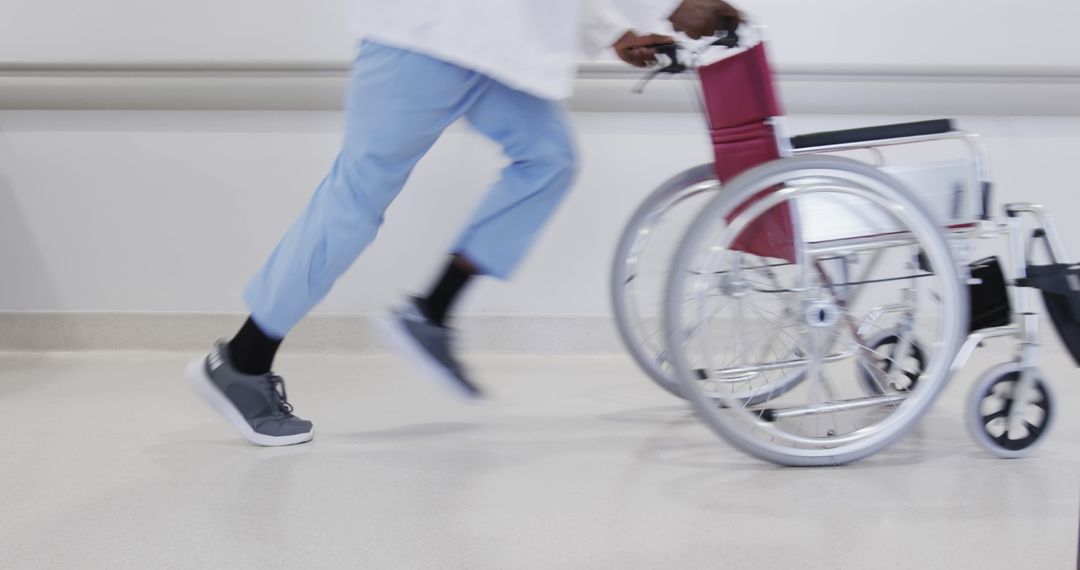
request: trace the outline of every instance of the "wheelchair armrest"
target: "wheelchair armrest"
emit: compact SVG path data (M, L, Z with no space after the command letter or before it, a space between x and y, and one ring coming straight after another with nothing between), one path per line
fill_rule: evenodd
M853 129L800 135L790 139L793 149L805 149L838 145L893 139L944 134L954 131L952 120L948 119L934 120Z

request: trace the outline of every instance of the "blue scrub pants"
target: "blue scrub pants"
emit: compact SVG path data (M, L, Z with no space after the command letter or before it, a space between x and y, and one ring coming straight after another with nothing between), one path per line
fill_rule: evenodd
M577 159L563 104L518 91L480 73L421 54L365 41L352 67L347 99L344 143L338 157L300 218L293 224L244 292L253 319L265 333L282 339L330 290L333 284L375 238L390 204L402 189L414 167L450 124L463 116L476 130L500 144L510 161L473 214L452 251L465 257L483 273L505 280L512 274L573 183Z

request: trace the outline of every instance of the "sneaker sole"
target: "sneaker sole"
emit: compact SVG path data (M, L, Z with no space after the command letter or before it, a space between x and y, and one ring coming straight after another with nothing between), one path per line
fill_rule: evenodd
M465 387L461 382L426 351L407 331L394 314L380 316L377 320L377 325L385 340L394 348L405 357L406 361L421 375L432 380L436 383L469 403L476 403L483 402L484 398Z
M303 443L313 440L314 430L305 433L286 436L271 436L255 432L235 407L210 379L205 370L205 358L200 358L190 363L186 369L186 378L188 383L204 400L230 423L248 441L259 446L274 447L294 445Z

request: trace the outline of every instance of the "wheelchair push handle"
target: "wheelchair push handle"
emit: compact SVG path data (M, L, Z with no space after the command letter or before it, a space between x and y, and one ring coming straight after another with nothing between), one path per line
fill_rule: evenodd
M652 70L656 73L680 73L687 70L687 66L680 61L678 52L682 48L676 43L665 43L652 44L645 46L655 51L657 55L662 55L667 57L669 61L668 65L662 68Z
M680 60L679 51L684 48L679 44L674 42L651 44L645 46L655 51L659 55L665 56L668 60L668 64L664 67L652 69L633 91L638 94L642 93L646 85L659 74L679 74L687 71L688 66ZM737 31L742 22L728 17L718 33L723 32L723 34L708 45L731 49L737 47L741 41Z
M718 31L725 34L717 38L711 45L729 48L733 48L738 46L740 42L740 38L737 31L743 22L734 18L725 18L723 25Z
M679 58L679 50L683 49L677 42L651 44L646 46L660 55L666 56L669 60L669 65L654 71L658 73L679 73L686 71L687 67ZM718 33L724 33L708 45L729 48L736 48L741 41L737 31L741 24L737 19L727 18Z

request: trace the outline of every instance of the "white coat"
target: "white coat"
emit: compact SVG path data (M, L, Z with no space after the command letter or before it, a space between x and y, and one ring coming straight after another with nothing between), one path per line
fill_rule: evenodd
M358 0L353 29L358 37L425 54L487 75L509 86L543 98L557 100L571 96L579 55L595 56L631 29L642 31L657 29L679 4L679 0Z

